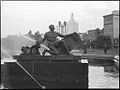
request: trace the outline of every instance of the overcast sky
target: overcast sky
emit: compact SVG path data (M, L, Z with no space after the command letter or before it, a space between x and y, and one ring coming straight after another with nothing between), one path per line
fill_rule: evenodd
M113 10L119 10L119 1L1 1L1 37L5 37L8 35L13 35L17 34L18 35L19 33L24 34L28 32L31 29L34 34L36 32L34 31L39 31L40 33L44 33L48 31L48 26L51 24L57 25L58 23L58 21L69 21L72 12L74 13L74 17L76 21L79 25L79 32L86 32L89 30L97 28L103 29L103 16L106 15L111 14Z

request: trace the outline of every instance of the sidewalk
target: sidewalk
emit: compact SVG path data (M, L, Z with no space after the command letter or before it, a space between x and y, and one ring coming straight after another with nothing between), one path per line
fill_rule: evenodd
M87 53L85 54L84 55L84 50L72 50L71 53L76 56L83 56L81 57L85 59L86 58L90 60L88 61L93 60L91 61L96 60L104 60L102 61L106 60L108 61L109 59L110 61L113 60L116 55L120 56L119 55L119 51L115 49L110 49L106 52L108 53L106 55L103 50L95 49L89 50L91 49L87 49ZM118 61L119 61L119 60L118 59Z
M107 52L107 54L104 53L104 50L100 49L102 50L98 49L90 49L92 50L88 49L87 48L87 53L86 54L101 55L111 55L116 56L114 55L119 55L119 51L116 49L109 49ZM84 54L84 50L80 49L82 50L74 50L71 52L75 53Z

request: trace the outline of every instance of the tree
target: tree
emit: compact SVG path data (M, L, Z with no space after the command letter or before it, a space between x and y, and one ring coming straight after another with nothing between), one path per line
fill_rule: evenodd
M100 29L98 28L96 28L96 35L99 36L100 34Z
M106 43L107 49L111 48L112 44L111 39L109 36L100 35L100 37L99 35L95 41L96 45L96 48L103 48L105 45Z

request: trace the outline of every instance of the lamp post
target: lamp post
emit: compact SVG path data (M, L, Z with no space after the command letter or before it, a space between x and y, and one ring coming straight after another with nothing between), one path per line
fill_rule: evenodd
M59 29L60 33L64 34L65 36L66 32L66 21L64 21L63 25L60 20L58 23L59 25Z
M66 23L67 25L66 21L64 21L65 31L65 36L66 34Z
M59 33L61 33L60 29L61 23L61 21L58 22L59 28Z

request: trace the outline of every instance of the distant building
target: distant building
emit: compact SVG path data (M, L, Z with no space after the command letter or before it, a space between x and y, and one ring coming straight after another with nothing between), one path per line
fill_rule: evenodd
M84 33L82 37L82 38L84 41L88 41L89 39L88 34L86 33Z
M88 30L88 37L87 35L88 40L94 41L94 39L95 41L100 34L101 32L102 31L98 28L97 28L93 30Z
M82 37L82 39L86 41L87 40L91 40L92 41L96 40L98 36L103 35L104 31L103 32L104 29L101 30L98 28L92 30L88 30L88 32L83 34Z
M96 30L89 30L88 32L88 36L91 41L92 41L96 40L97 36Z
M112 41L113 46L114 45L118 45L119 43L119 12L120 11L116 10L112 12L112 14L107 15L103 16L104 18L104 35L106 36L110 36Z
M70 20L67 22L66 29L66 34L71 34L69 33L77 32L78 34L79 30L79 24L75 21L73 13L72 12Z
M58 25L55 25L55 31L60 32L60 30Z
M100 35L104 35L104 27L101 31L100 29Z

